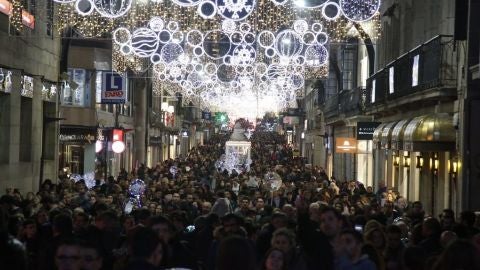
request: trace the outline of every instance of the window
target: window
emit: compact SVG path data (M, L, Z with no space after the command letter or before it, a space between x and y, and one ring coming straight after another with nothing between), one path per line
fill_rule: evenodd
M64 82L63 87L62 105L66 105L84 107L89 107L90 103L90 75L86 70L82 69L68 69L69 78L68 81Z
M373 80L372 83L371 101L371 103L375 103L376 87L376 80Z
M355 60L357 56L356 46L354 45L349 45L351 44L345 46L342 52L342 62L343 84L343 89L348 90L354 89L356 87L355 84L356 77L355 74L355 70L356 62Z
M326 93L325 98L328 99L337 94L337 79L335 73L332 71L330 71L329 74L327 81L326 79L326 83L325 87Z
M412 75L412 87L418 86L419 76L419 55L415 55L413 60Z
M390 67L389 70L389 93L392 94L394 93L394 67Z

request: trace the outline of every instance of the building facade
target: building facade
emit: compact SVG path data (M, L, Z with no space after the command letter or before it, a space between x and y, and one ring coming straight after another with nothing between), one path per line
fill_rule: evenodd
M58 125L56 119L58 115L57 95L58 91L58 75L60 55L60 40L53 37L52 20L53 10L50 1L43 1L39 4L32 1L24 1L21 23L16 24L9 20L9 14L13 8L11 2L3 1L0 16L0 43L2 47L0 54L0 150L0 169L2 173L0 177L0 190L7 188L18 188L22 193L38 190L42 179L57 179L57 159Z

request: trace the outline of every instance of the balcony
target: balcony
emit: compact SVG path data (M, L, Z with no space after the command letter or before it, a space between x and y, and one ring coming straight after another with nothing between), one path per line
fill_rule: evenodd
M325 119L328 125L329 124L340 121L344 121L346 118L350 118L362 115L364 114L365 89L361 88L350 90L345 90L333 96L326 98L322 109L323 109Z
M385 105L390 109L396 106L402 106L406 104L413 104L427 101L436 102L443 99L454 100L457 96L456 88L457 80L457 74L456 53L454 50L454 42L452 36L438 36L401 56L373 75L367 81L367 89L365 99L365 104L367 113L373 113L383 111L387 109Z

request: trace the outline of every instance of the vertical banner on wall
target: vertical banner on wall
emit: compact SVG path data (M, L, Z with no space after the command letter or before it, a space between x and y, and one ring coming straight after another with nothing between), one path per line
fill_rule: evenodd
M124 77L117 73L113 72L103 72L102 84L102 88L101 103L116 104L122 104L126 102L126 81Z

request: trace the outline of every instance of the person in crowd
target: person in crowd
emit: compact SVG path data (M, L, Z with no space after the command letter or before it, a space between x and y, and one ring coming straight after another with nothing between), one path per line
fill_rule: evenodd
M261 265L260 270L286 270L286 260L284 252L280 249L276 248L271 248L266 252L265 257L262 262Z
M90 242L86 242L81 244L82 268L82 270L102 270L104 256L102 248L97 244L95 244Z
M210 269L223 270L235 270L256 269L256 260L254 248L251 242L246 239L247 238L236 236L230 236L222 240L219 246L218 250L216 254L215 268Z
M337 261L336 269L341 270L377 270L376 265L369 259L368 255L362 253L363 237L360 232L353 230L345 230L340 233L341 250L339 255Z
M354 179L342 181L318 166L305 164L305 159L293 156L293 149L283 135L270 131L259 124L250 139L252 145L250 171L243 168L231 173L219 167L217 162L224 153L229 134L214 134L202 145L196 146L185 156L158 162L150 168L143 164L130 172L123 170L117 177L111 176L105 184L99 179L94 187L87 187L84 180L74 181L63 175L57 181L45 180L37 194L28 190L23 194L14 187L9 187L0 198L0 265L16 265L13 269L54 269L58 267L80 267L84 269L121 270L132 268L161 269L167 267L182 267L205 270L228 269L328 269L339 266L356 269L368 258L379 269L418 269L431 268L442 259L447 266L449 258L461 258L454 254L465 246L449 249L459 238L472 242L480 259L480 237L475 212L464 210L456 221L453 211L447 209L442 212L438 220L424 217L433 213L425 213L421 202L410 203L393 188L381 182L380 186L366 186ZM144 194L132 199L129 189L133 179L144 179ZM269 173L278 174L282 181L278 189L273 190L264 176ZM138 245L150 232L135 233L150 228L156 236L144 248ZM355 228L362 237L358 239L356 234L341 232ZM67 251L57 259L57 251Z
M166 248L164 247L160 238L152 229L145 227L137 227L129 245L129 254L131 255L130 259L126 268L128 270L153 270L160 266Z
M81 270L83 265L82 256L81 244L77 241L69 239L66 239L59 243L55 253L55 265L58 270Z
M446 248L440 255L433 266L433 270L465 269L480 270L480 261L476 253L475 245L469 241L460 239L454 241L449 245Z

